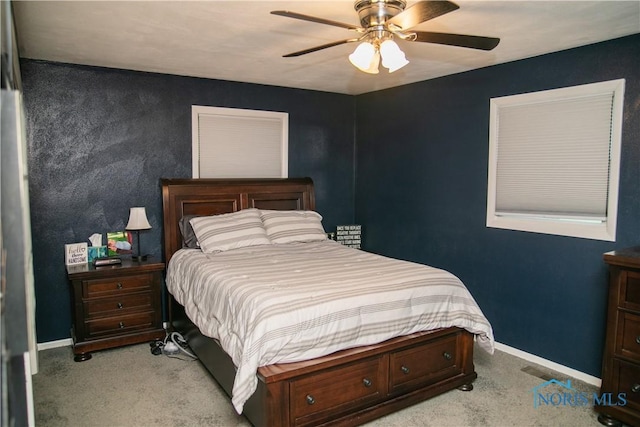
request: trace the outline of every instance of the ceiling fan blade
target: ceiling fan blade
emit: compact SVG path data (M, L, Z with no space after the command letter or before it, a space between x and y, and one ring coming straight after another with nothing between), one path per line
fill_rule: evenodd
M364 32L364 29L360 26L348 24L340 22L298 13L289 11L279 10L271 11L271 14L297 19L318 23L323 24L335 26L351 30L360 32Z
M426 0L415 4L387 21L387 22L404 30L411 28L421 23L440 16L453 11L459 8L459 6L452 2L444 0Z
M318 51L324 49L352 42L355 42L361 39L357 38L353 39L347 39L334 42L318 46L303 50L283 55L283 57L295 57L299 56Z
M412 41L432 43L470 48L490 51L499 44L500 40L499 38L455 34L415 31L416 37Z

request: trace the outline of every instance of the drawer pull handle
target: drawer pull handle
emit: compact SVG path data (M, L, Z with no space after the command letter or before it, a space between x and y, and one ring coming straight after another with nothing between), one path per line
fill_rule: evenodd
M632 385L631 390L634 393L636 393L640 392L640 384L637 383Z
M306 401L308 405L313 405L315 403L315 399L311 395L307 395L306 397Z
M635 340L637 344L640 344L640 335L638 336L637 336Z
M405 374L409 374L410 371L408 367L404 366L401 366L401 371Z
M117 307L118 309L122 309L123 308L123 304L120 302L118 302Z
M452 359L452 355L450 353L446 352L445 353L444 351L443 356L446 360L450 360Z
M370 379L366 378L364 378L363 381L364 386L367 387L371 387L372 385L372 381Z
M125 327L124 323L123 322L119 322L119 328L121 328L121 329Z
M122 285L119 281L117 284L117 289L122 289L123 286Z

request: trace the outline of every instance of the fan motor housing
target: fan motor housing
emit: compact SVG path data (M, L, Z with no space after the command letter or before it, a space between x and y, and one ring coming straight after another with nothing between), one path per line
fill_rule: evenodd
M404 10L406 6L406 1L402 0L356 0L353 8L358 12L361 24L365 28L375 26L384 25L386 21Z

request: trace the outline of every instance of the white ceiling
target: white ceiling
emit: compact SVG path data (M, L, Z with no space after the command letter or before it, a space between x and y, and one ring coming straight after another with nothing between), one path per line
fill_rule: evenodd
M13 1L21 57L71 63L291 87L349 94L359 94L603 41L640 32L640 1L514 1L454 0L461 8L414 27L418 30L500 37L502 42L491 52L425 43L398 42L411 64L391 74L381 67L380 75L372 75L357 71L346 58L355 48L355 43L338 46L294 58L281 58L284 54L352 37L354 33L342 28L271 15L270 11L284 9L346 23L359 24L352 1L208 1ZM407 8L417 2L409 0Z

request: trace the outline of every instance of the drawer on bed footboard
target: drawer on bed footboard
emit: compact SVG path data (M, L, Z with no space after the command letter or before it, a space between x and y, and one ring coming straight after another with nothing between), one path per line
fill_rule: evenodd
M295 380L290 383L290 396L291 414L294 425L302 425L319 422L330 414L334 416L344 411L366 406L386 395L387 373L386 357L379 357L365 360L328 371L324 371Z
M402 392L450 377L462 372L461 362L458 347L458 340L459 334L453 334L413 347L390 354L390 393Z

